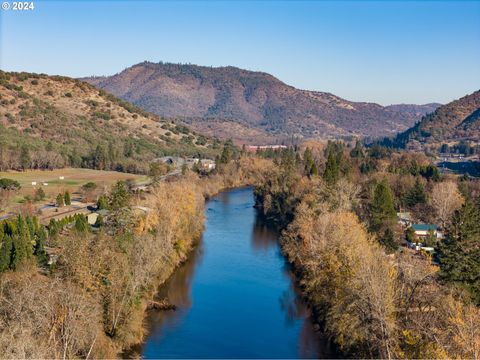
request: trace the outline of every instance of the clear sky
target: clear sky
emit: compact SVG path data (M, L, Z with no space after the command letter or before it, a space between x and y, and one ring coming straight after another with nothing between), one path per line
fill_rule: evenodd
M35 10L25 11L1 10L0 65L1 70L38 72L72 76L111 75L144 60L219 66L231 65L251 70L265 71L298 88L332 92L349 100L377 102L382 104L405 103L447 102L480 89L480 1L404 1L338 2L316 1L228 1L44 1L34 0Z

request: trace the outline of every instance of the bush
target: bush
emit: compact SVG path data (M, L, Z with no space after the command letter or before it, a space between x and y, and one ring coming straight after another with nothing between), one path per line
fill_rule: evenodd
M44 190L40 187L37 190L36 188L34 199L36 201L40 201L44 200L46 195L45 194Z
M0 189L7 190L19 190L21 187L18 181L11 179L5 178L1 178L0 181Z

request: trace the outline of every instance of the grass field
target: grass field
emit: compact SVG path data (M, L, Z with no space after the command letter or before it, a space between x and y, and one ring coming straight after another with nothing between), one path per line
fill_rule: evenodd
M41 187L45 190L47 200L54 198L58 193L68 191L74 195L86 182L94 182L100 187L108 187L120 180L131 180L138 184L148 183L148 176L123 173L112 171L103 171L79 168L67 168L63 169L56 169L51 171L33 170L22 172L8 171L10 172L0 172L0 178L9 178L18 181L22 187L13 201L13 203L20 203L27 194L33 197L36 188ZM36 186L32 185L32 182L37 182ZM0 209L0 214L3 210L7 209Z

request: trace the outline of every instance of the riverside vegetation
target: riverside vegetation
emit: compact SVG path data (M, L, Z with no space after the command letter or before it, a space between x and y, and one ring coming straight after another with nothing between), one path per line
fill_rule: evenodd
M396 154L378 146L365 151L358 143L354 148L346 149L343 144L330 142L323 151L305 150L302 157L300 151L264 152L264 156L273 158L278 166L264 178L268 180L256 188L256 202L265 215L284 228L281 239L283 251L294 266L305 295L313 306L318 321L346 356L376 358L478 358L480 353L480 316L479 303L480 261L479 244L480 232L478 190L478 181L441 177L424 156L406 153ZM420 255L398 245L404 235L396 221L395 207L408 208L417 219L442 218L445 224L446 238L437 244L439 267L432 264L428 254Z
M175 181L155 183L150 193L132 194L125 182L119 181L102 200L102 207L107 207L111 214L97 223L96 231L92 232L84 217L78 216L50 222L49 226L43 226L34 218L18 216L15 220L0 221L1 268L0 281L0 353L7 358L114 358L123 350L142 341L144 334L143 321L148 302L154 294L156 289L186 257L191 248L200 237L203 229L203 200L224 188L264 182L260 175L272 166L271 161L251 158L231 159L234 155L233 150L225 150L219 162L219 172L203 178L190 171ZM56 249L54 264L47 262L46 249ZM149 211L140 210L135 205L140 205Z
M424 156L406 153L393 153L383 148L365 149L358 144L351 149L340 143L331 142L325 147L260 152L256 157L225 145L215 173L201 177L188 169L174 181L163 182L155 178L150 193L132 193L125 182L118 182L102 199L102 208L110 209L110 215L99 221L93 233L83 216L72 217L43 226L36 219L22 216L1 223L0 328L0 352L10 358L55 357L112 358L144 338L143 322L145 311L157 288L186 257L202 233L204 200L222 189L255 184L256 202L266 216L284 228L281 240L283 251L294 266L304 293L314 309L318 321L344 354L360 357L401 358L478 358L480 338L478 299L478 246L479 230L478 182L466 178L442 177ZM394 210L399 207L409 208L416 218L426 221L433 217L443 220L447 238L437 245L440 267L432 265L428 256L415 256L407 250L398 250L402 234L396 223ZM52 254L57 260L49 264Z
M120 181L101 197L101 206L111 211L106 218L100 218L93 231L83 216L68 217L44 226L34 217L20 215L0 223L0 353L7 358L111 358L141 341L144 335L143 322L145 310L156 289L184 259L202 233L204 199L225 188L255 184L256 200L263 213L283 228L282 249L296 270L303 289L325 330L345 354L360 357L405 358L478 358L480 350L480 278L480 234L479 183L464 177L442 176L425 156L404 152L399 154L378 146L367 149L335 142L303 149L267 150L253 156L242 154L230 143L226 143L220 156L221 143L193 133L183 127L147 113L77 80L33 74L0 72L0 79L0 168L24 170L29 168L50 169L69 165L147 173L152 159L165 154L217 156L217 170L207 176L199 176L186 168L176 181L161 182L159 169L150 169L154 182L149 193L133 193L125 182ZM427 255L417 256L398 246L405 235L396 222L396 210L408 209L418 221L442 224L447 237L438 243L431 236L426 239L438 249L435 259L440 266L433 265ZM2 190L16 192L17 184L4 180Z

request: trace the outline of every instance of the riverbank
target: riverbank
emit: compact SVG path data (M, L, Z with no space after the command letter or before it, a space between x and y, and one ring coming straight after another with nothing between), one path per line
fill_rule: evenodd
M287 169L257 188L257 205L268 218L282 219L282 250L294 267L305 295L316 312L316 321L322 325L344 356L359 358L468 358L478 350L478 327L473 319L479 319L479 309L464 299L462 294L454 289L438 282L437 269L428 262L401 250L388 255L374 234L370 233L354 211L357 198L354 185L346 181L331 185L316 177L301 176Z
M314 331L310 318L310 312L303 302L293 282L293 276L279 248L277 232L257 217L257 212L253 207L253 190L243 187L222 192L206 203L207 223L202 242L186 261L160 289L159 298L167 298L178 307L176 312L150 312L147 324L150 332L144 346L136 351L146 358L251 358L278 357L305 358L331 357L319 333Z
M165 214L172 214L178 221L193 216L188 214L189 208L196 209L196 215L199 208L203 208L208 200L222 192L232 189L252 186L264 180L265 175L273 165L271 161L250 157L245 157L224 166L220 173L200 178L192 173L186 175L180 180L168 182L162 182L152 188L152 192L138 204L153 210L141 217L137 230L138 235L151 232L163 221L171 224L173 220L165 220ZM205 216L201 215L201 231L197 230L189 236L183 236L176 244L176 252L170 254L166 261L170 266L163 269L156 278L154 284L143 298L139 311L144 319L147 315L148 302L155 298L159 289L175 272L181 265L185 263L195 250L204 228ZM137 325L132 333L137 333L136 340L122 346L121 355L133 356L133 351L142 344L147 334L143 319L141 324ZM180 198L185 199L185 205L172 209L170 204L177 203ZM175 191L172 187L183 187L188 191ZM164 219L157 219L158 214L164 214ZM192 193L201 195L200 197L188 195ZM137 319L140 315L133 316ZM190 229L189 224L185 227ZM169 236L174 236L170 232Z

